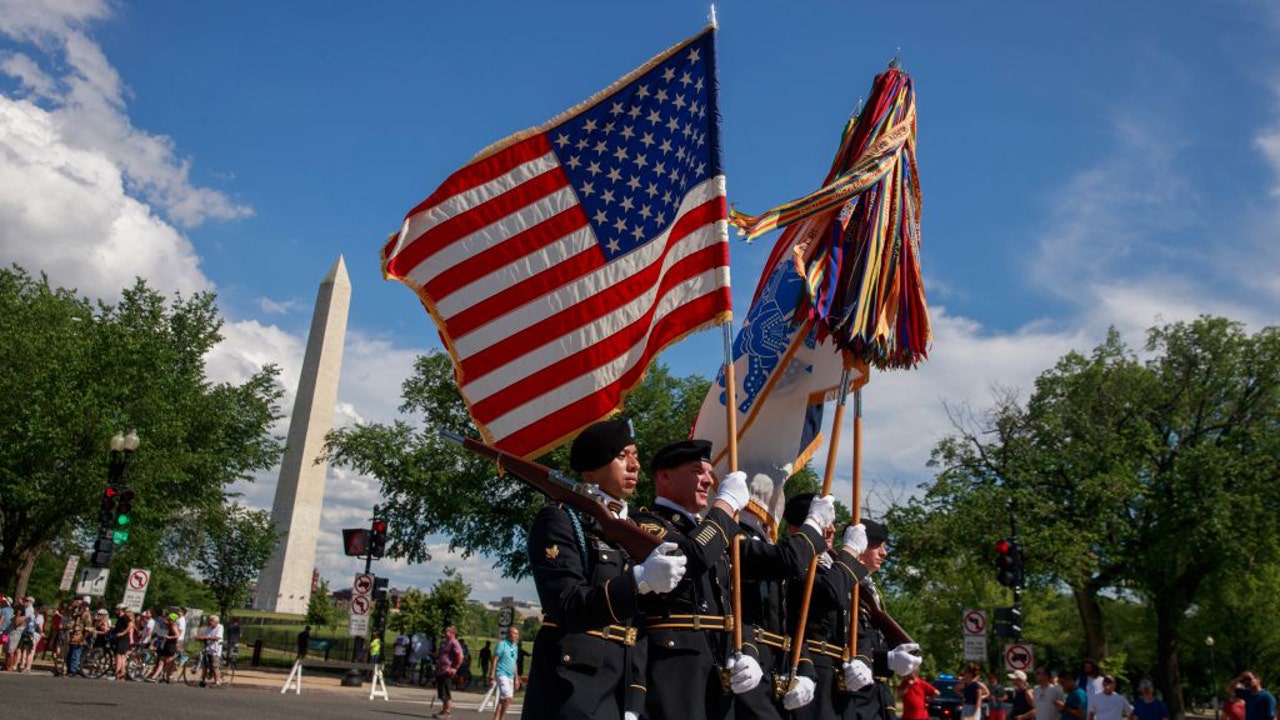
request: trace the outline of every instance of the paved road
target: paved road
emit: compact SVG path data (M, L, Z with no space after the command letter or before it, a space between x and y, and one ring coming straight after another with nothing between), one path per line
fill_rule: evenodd
M55 677L43 671L25 675L0 672L0 706L21 711L22 716L47 720L134 720L151 717L175 717L184 720L325 720L430 718L440 705L430 703L434 693L418 688L389 687L390 700L368 699L369 685L358 688L340 688L335 677L305 676L301 695L279 693L286 675L270 673L242 673L230 688L196 688L184 686ZM493 711L476 712L481 696L471 693L457 693L453 720L489 720ZM519 718L519 709L513 707L507 718Z

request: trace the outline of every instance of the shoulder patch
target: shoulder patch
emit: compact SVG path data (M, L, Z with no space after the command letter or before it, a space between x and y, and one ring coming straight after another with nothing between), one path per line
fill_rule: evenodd
M641 529L659 538L659 539L664 538L668 531L665 527L658 523L638 523Z
M545 553L547 560L555 560L558 556L560 552L558 545L552 544L546 548Z

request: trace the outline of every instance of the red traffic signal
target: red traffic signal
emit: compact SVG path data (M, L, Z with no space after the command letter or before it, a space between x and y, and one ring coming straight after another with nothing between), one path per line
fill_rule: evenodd
M997 555L995 559L995 564L998 569L997 580L1001 585L1012 588L1021 587L1023 578L1022 558L1020 549L1016 542L1010 539L1001 539L994 544Z
M387 540L387 533L388 525L386 520L381 518L376 518L372 520L369 536L369 553L372 558L381 558L385 555Z

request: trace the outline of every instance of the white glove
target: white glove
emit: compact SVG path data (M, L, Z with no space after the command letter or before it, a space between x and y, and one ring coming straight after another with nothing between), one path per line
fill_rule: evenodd
M668 593L683 579L686 569L687 558L682 555L671 555L678 547L675 543L665 542L654 549L643 563L633 567L633 571L640 593Z
M850 548L853 555L859 555L866 551L868 544L868 540L865 526L861 523L846 528L843 538L843 546Z
M919 654L920 646L914 643L906 643L898 646L888 653L887 662L890 669L899 676L910 674L919 668L922 662L922 658Z
M835 506L835 499L833 495L816 496L812 499L805 522L820 533L835 522L836 515Z
M629 710L624 712L624 720L639 720L638 714L634 711Z
M869 686L874 682L874 678L871 667L861 659L855 658L843 664L843 676L846 688L855 691L861 690Z
M746 655L737 655L730 658L725 668L730 672L730 688L736 694L742 694L751 690L757 686L763 677L763 672L759 664L753 657Z
M747 505L750 495L746 480L746 473L739 471L728 473L721 481L715 499L717 501L724 501L732 507L733 512L737 512Z
M808 704L813 701L815 690L815 681L807 677L800 676L796 678L796 684L791 690L787 692L783 699L783 705L786 710L793 711Z

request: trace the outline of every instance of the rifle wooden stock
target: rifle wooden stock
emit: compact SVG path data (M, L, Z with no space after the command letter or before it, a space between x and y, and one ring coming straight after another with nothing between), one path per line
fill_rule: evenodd
M642 529L632 521L617 518L595 498L580 491L581 484L544 465L513 455L474 439L443 431L441 435L480 456L491 460L500 467L555 501L562 502L591 517L600 525L604 539L619 546L636 562L643 562L661 542L659 538Z
M914 641L906 631L882 608L875 602L860 598L860 605L868 614L871 624L875 627L884 635L886 643L891 649L906 643L914 643Z

